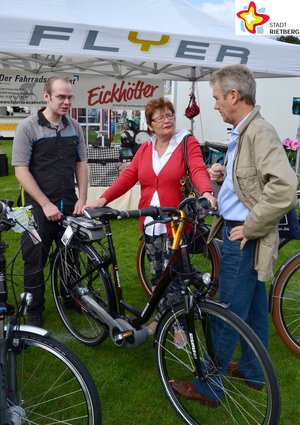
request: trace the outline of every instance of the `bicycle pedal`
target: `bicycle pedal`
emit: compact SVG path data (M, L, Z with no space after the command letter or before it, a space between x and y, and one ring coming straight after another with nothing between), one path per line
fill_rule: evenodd
M133 335L133 331L131 330L127 330L122 332L121 332L114 335L114 341L117 342L125 339Z

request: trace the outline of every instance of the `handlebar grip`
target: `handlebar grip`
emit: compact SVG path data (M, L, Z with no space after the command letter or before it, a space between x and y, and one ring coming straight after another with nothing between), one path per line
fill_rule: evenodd
M153 218L155 218L159 216L159 211L158 207L151 206L146 208L136 210L124 211L120 211L119 214L119 218L138 218L142 216L150 216Z
M6 217L7 213L7 206L4 202L0 201L0 220Z
M211 209L211 205L210 201L206 198L204 197L200 197L198 200L198 208L202 209L209 210Z

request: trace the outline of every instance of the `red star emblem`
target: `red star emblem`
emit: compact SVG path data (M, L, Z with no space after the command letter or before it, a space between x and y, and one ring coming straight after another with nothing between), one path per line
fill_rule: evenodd
M256 4L252 1L251 1L248 6L248 10L243 10L237 13L237 16L244 21L245 25L245 28L252 34L256 34L256 27L264 24L270 19L269 15L258 13L256 9Z

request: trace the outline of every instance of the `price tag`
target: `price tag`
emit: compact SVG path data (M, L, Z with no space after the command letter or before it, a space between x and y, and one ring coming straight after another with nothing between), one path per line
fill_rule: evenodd
M16 208L8 212L8 217L13 219L16 223L14 227L12 228L16 233L20 233L24 232L27 228L29 223L28 211L24 210L26 209L20 208L21 209Z
M61 240L65 246L68 246L72 238L74 233L71 226L69 225L68 225L61 239Z

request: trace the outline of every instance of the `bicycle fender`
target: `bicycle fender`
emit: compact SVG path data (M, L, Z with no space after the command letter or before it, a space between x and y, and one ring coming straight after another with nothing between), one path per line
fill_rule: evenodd
M14 326L13 330L15 331L19 331L31 333L44 337L46 337L50 335L50 333L48 330L34 326L28 325L17 325L19 326ZM5 331L7 327L5 325Z
M230 309L231 305L230 303L226 303L221 301L217 299L206 297L208 298L203 298L202 297L201 302L208 304L213 304L219 306L220 306L226 309Z

